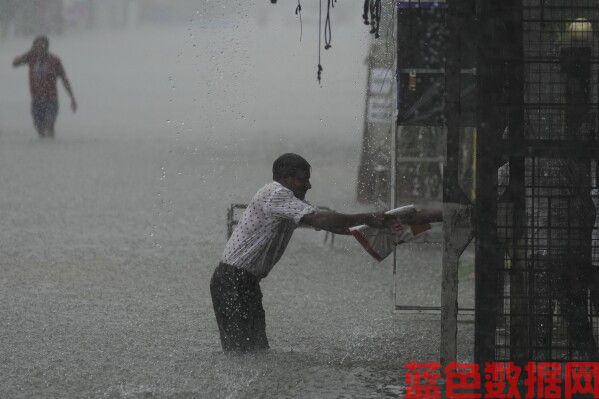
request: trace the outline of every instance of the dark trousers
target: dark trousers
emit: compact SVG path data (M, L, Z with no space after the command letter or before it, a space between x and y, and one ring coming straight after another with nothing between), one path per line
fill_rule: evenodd
M222 347L225 352L235 351L240 352L245 352L265 349L269 348L265 330L265 315L262 303L262 295L259 284L259 280L246 270L222 263L220 263L214 271L210 284L211 295L215 314L219 330Z
M32 115L35 127L40 136L52 136L54 133L54 127L58 112L58 100L54 98L45 99L41 98L35 98L32 100L31 109Z

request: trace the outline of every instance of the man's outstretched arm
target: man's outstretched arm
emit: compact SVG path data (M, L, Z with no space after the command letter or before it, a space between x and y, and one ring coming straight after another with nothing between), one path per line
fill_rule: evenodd
M375 228L389 227L395 223L413 225L442 222L443 218L442 210L435 208L417 208L410 212L399 215L387 215L383 213L369 213L350 215L333 212L318 212L307 215L301 219L301 223L308 225L315 228L332 232L336 234L341 234L348 235L350 226L351 227L365 224Z
M15 58L12 63L13 67L17 67L23 65L27 63L29 55L29 53L25 53L25 54Z
M349 215L335 212L315 212L302 217L300 223L319 229L329 231L338 234L349 234L349 228L354 226L366 224L372 227L382 228L388 225L392 222L393 218L383 213L366 213Z

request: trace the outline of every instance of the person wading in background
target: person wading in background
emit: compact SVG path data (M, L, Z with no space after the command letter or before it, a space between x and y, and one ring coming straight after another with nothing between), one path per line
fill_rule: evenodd
M61 77L65 89L69 95L71 100L71 108L74 113L77 109L77 103L60 59L54 55L49 53L49 39L45 36L37 36L33 42L32 48L25 54L16 58L13 62L13 67L16 67L27 64L29 67L29 78L30 90L32 98L31 109L33 119L35 127L40 137L54 137L54 127L58 112L59 107L56 80Z
M301 225L305 225L339 234L349 234L349 227L365 224L377 228L389 227L405 221L383 213L369 213L349 215L332 212L322 212L303 200L310 187L310 164L299 155L289 153L280 156L273 164L273 182L267 184L258 191L247 207L226 245L221 261L214 272L210 284L211 294L222 346L225 352L243 352L268 349L269 345L265 330L265 315L262 303L262 295L259 284L260 280L267 276L273 267L282 256L295 228ZM417 215L409 215L410 221L418 221Z

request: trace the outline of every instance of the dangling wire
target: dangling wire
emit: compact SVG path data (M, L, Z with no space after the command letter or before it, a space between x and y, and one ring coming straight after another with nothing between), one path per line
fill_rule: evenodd
M327 50L331 48L332 34L331 23L330 14L331 8L335 7L334 6L334 2L337 0L328 0L327 5L327 13L325 21L325 27L324 31L325 45L324 47L326 51Z
M295 14L299 16L300 28L300 42L301 42L303 34L303 28L302 17L301 13L302 9L301 5L300 0L298 0L298 4L295 10Z
M370 0L369 3L370 22L371 28L370 33L372 34L376 32L376 26L375 7L375 1L377 0Z
M370 24L371 28L370 33L375 35L376 39L380 37L379 31L380 27L380 22L382 11L382 5L381 0L365 0L363 18L366 25ZM369 21L368 14L371 16Z
M321 74L323 70L321 63L321 40L322 18L322 0L319 0L319 20L318 27L319 25L318 44L318 57L317 78L319 85L321 81Z
M364 0L363 11L362 17L365 25L369 25L370 23L368 17L369 10L370 4L369 6L370 0Z
M379 32L380 28L380 23L382 11L382 5L381 0L375 0L375 9L376 25L375 38L379 38L380 36Z

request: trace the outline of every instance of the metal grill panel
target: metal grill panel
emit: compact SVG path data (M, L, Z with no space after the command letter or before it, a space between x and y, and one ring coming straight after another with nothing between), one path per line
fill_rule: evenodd
M490 311L495 317L477 317L477 355L479 360L557 361L598 359L597 343L599 338L599 234L596 214L599 198L597 182L599 82L599 1L529 0L481 1L481 23L491 26L486 33L495 36L487 52L481 50L479 62L481 91L479 122L481 133L480 141L487 140L479 149L478 172L482 176L477 191L478 215L493 214L486 225L478 224L481 233L476 256L488 264L477 263L477 296L484 290L476 310ZM481 159L494 156L495 163Z

